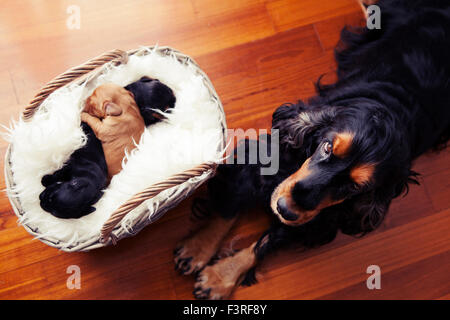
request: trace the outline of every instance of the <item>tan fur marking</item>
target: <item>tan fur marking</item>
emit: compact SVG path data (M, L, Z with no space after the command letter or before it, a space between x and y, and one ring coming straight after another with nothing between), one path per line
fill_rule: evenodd
M209 298L215 300L228 298L234 289L242 280L246 272L256 265L256 257L254 252L255 242L249 247L244 249L233 255L220 260L215 264L211 266L208 266L200 273L194 289L199 289L206 290L210 289Z
M333 154L338 157L341 158L345 157L349 152L352 145L353 137L354 139L354 134L350 132L345 132L341 133L338 133L334 139L333 144Z
M340 203L346 199L333 200L328 197L320 202L316 208L316 209L308 211L303 211L298 208L295 203L289 204L289 210L298 215L298 217L296 220L292 221L285 220L282 216L276 213L278 217L282 223L287 225L296 226L301 225L311 220L323 209Z
M271 200L271 207L274 212L277 212L277 202L280 197L285 197L288 205L294 213L301 215L301 211L297 207L294 202L292 198L292 190L296 183L304 179L311 174L311 170L309 168L310 158L308 158L303 164L300 169L283 181L275 190L272 195Z
M371 178L372 178L375 167L375 165L373 164L368 163L366 164L362 164L355 166L352 170L351 168L350 175L351 179L356 183L360 185L370 182Z
M192 258L189 269L183 274L189 274L199 270L207 264L217 251L223 239L231 228L236 220L236 219L225 219L218 217L212 219L209 223L204 226L194 234L189 236L178 243L177 247L181 248L179 254L176 255L175 260L176 265L180 259Z
M295 226L303 224L309 221L317 215L322 209L340 203L346 199L334 200L326 197L314 210L308 211L301 210L296 204L292 197L292 190L296 183L304 179L311 174L311 170L309 168L310 158L308 158L297 172L291 175L278 186L273 193L271 199L271 207L273 211L278 217L283 224ZM281 197L285 197L290 211L298 215L298 219L294 221L285 220L277 211L277 202Z
M284 180L280 186L279 193L280 196L290 197L292 189L297 182L303 180L308 177L311 173L310 169L309 168L310 158L308 158L303 164L300 169L290 176L285 180Z

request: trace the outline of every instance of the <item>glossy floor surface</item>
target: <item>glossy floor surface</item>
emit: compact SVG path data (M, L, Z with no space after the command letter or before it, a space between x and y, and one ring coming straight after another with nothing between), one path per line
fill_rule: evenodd
M128 0L77 1L80 15L80 28L72 29L72 1L48 1L2 0L0 6L0 122L6 126L12 118L16 118L40 87L60 73L108 50L117 48L126 50L152 44L169 45L193 57L210 77L224 105L229 128L269 128L272 111L281 104L314 95L314 81L324 73L326 81L333 81L335 68L333 49L343 25L361 23L363 17L359 6L354 0ZM377 231L361 239L341 235L332 243L317 249L306 251L294 248L278 252L267 258L257 271L259 283L251 287L239 287L231 297L238 299L399 299L450 299L450 153L447 149L439 154L423 155L413 166L421 175L421 186L412 186L408 196L394 201L387 219ZM133 238L123 240L116 246L85 253L64 253L35 240L19 225L4 192L0 197L0 299L191 299L194 279L177 274L174 270L172 251L177 241L188 233L193 226L189 219L191 199L187 200ZM258 238L269 221L259 210L249 213L233 231L224 246L238 248ZM366 270L371 264L381 267L381 290L368 290ZM75 264L81 268L81 289L68 290L66 268ZM8 144L2 140L0 144L1 160ZM0 183L4 189L4 180L1 176Z

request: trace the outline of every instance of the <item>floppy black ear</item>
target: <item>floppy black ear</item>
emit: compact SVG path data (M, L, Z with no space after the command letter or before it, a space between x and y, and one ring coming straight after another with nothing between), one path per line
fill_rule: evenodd
M383 221L393 197L379 193L375 190L369 192L359 195L352 199L345 202L341 208L343 209L338 216L338 223L342 233L350 235L363 235L376 229Z
M408 193L408 183L413 183L418 184L415 172L406 169L396 175L392 173L392 178L376 188L356 196L344 202L341 207L342 210L339 215L338 221L341 231L346 234L353 235L363 235L376 229L383 221L388 211L391 201L403 193Z
M318 108L308 108L301 102L294 104L285 104L279 107L274 113L272 119L272 129L279 129L280 140L281 144L285 144L290 146L293 148L298 148L302 147L305 137L318 129L322 128L331 124L336 114L335 107L331 107L327 106Z
M97 210L96 209L96 208L92 206L91 206L87 209L86 214L87 214L91 213Z

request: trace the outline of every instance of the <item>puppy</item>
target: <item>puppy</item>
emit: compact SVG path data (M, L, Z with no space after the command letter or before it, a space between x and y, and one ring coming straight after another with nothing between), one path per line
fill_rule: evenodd
M172 90L158 80L144 76L139 80L132 83L124 88L132 93L143 117L146 126L153 124L164 118L161 114L155 111L155 109L161 110L162 112L174 107L176 100Z
M92 205L97 202L102 195L102 190L106 187L108 179L106 163L101 143L95 136L91 128L85 123L80 124L87 138L87 143L81 148L75 151L70 157L67 163L59 170L50 175L43 176L41 182L46 188L39 196L41 208L59 218L79 218L96 210Z
M81 115L82 121L88 123L102 144L108 170L109 180L122 169L122 161L125 155L125 150L130 151L135 148L135 141L138 142L145 128L144 121L136 104L133 94L122 87L112 83L108 83L97 87L91 96L87 99L84 111Z

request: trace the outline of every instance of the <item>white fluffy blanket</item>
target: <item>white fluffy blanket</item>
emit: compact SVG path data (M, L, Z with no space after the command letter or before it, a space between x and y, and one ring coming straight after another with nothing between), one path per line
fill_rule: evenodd
M223 139L221 124L223 115L216 102L212 100L200 76L196 75L192 66L182 64L173 57L162 56L153 51L145 56L131 56L127 64L110 68L91 83L82 85L72 84L56 91L46 99L31 120L27 122L20 120L12 124L6 136L12 145L11 156L12 169L15 186L9 193L18 197L25 212L20 222L39 229L39 233L43 236L61 240L69 245L98 235L101 227L113 211L136 193L172 175L209 161L219 162L222 154L219 150ZM80 127L80 114L86 99L98 85L109 81L124 86L146 75L158 79L173 90L176 97L176 104L173 112L167 115L168 120L148 127L143 134L135 149L129 154L121 172L114 177L97 204L95 212L79 219L59 219L42 210L39 203L39 195L44 189L40 182L42 177L59 169L74 151L85 143L85 137Z

